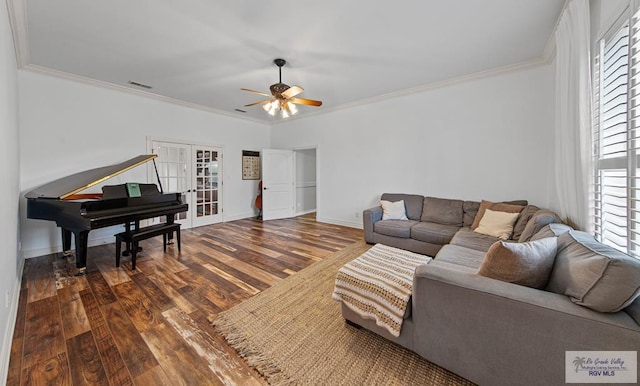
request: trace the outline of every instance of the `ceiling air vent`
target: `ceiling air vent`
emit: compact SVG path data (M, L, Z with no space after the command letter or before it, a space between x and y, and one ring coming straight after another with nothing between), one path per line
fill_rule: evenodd
M236 108L235 111L243 113L244 113L248 112L245 110L241 110L243 109Z
M152 86L151 86L137 82L133 81L128 81L129 84L139 87L147 89L152 89Z

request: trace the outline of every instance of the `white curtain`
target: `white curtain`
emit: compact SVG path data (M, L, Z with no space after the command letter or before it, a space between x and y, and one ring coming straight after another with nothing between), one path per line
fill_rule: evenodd
M556 104L555 143L556 183L560 215L571 224L583 230L591 232L593 227L591 203L592 157L591 147L592 125L592 105L589 0L571 0L563 12L555 33L556 51Z

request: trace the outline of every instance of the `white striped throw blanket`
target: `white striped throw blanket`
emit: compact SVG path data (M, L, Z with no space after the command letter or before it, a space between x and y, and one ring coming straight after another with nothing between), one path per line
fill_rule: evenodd
M404 315L412 292L413 276L416 268L431 261L431 257L379 244L376 244L361 256L346 264L338 271L333 296L334 300L342 301L344 305L364 318L375 320L377 325L387 329L392 336L399 337Z

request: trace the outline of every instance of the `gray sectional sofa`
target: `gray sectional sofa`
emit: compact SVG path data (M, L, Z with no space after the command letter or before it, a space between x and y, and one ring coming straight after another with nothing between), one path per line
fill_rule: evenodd
M404 200L408 220L382 220L382 207L377 207L364 211L365 240L369 243L380 243L432 256L435 260L416 268L412 295L399 337L393 337L372 320L363 318L342 303L342 315L346 320L370 330L415 352L430 361L481 385L546 385L565 384L565 351L639 351L640 345L640 261L595 241L593 237L563 224L555 213L526 204L516 222L511 243L523 243L550 237L557 238L557 250L546 286L540 290L479 275L478 271L490 247L499 240L494 237L476 233L471 228L481 203L401 194L383 194L381 199L391 201Z

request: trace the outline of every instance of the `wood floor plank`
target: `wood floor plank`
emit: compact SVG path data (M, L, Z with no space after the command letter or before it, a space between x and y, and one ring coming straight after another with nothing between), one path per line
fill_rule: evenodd
M134 282L130 281L116 285L112 288L119 300L119 304L126 313L138 332L142 332L162 322L161 311L145 294Z
M28 367L42 361L56 356L65 352L66 348L62 331L62 326L58 301L56 295L27 304L23 348L23 367Z
M73 337L67 340L67 349L69 356L69 361L71 373L71 379L74 385L108 385L109 383L97 348L91 330Z
M22 381L23 385L45 386L52 385L59 385L63 386L72 384L69 372L69 365L66 352L63 352L57 355L39 362L23 370Z
M79 299L60 303L61 314L65 337L67 339L71 338L91 330L91 327L83 306L82 301Z
M197 355L182 338L178 332L166 324L161 324L143 333L143 337L151 349L163 369L168 376L178 384L191 385L209 384L214 385L223 385L222 381L216 376L210 372L205 359Z
M109 285L105 279L99 271L97 272L91 272L86 275L87 281L88 281L93 293L97 300L100 305L110 304L117 301L116 297L113 293Z
M52 268L52 264L54 257L50 255L47 258L32 262L27 261L25 264L25 269L30 278L27 282L28 290L28 303L55 296L56 288L56 280Z
M362 239L362 230L315 222L313 214L290 219L267 221L247 219L182 230L182 252L173 245L164 252L161 238L147 239L138 258L136 270L131 270L130 259L123 259L121 267L115 268L115 244L105 244L89 248L86 276L75 277L75 259L57 254L28 259L25 266L6 382L10 385L89 384L130 385L190 385L195 384L266 385L265 380L240 357L210 323L216 315L314 263L330 257L332 253Z
M114 333L112 335L118 349L121 354L125 364L132 376L135 377L158 365L157 361L149 349L122 307L119 303L112 303L101 307L110 330Z
M167 321L173 328L203 359L213 373L221 379L227 379L238 385L255 385L259 384L253 378L253 374L244 367L229 360L227 352L218 348L219 344L205 331L201 330L195 321L191 319L188 315L176 309L171 309L164 312L163 315Z

